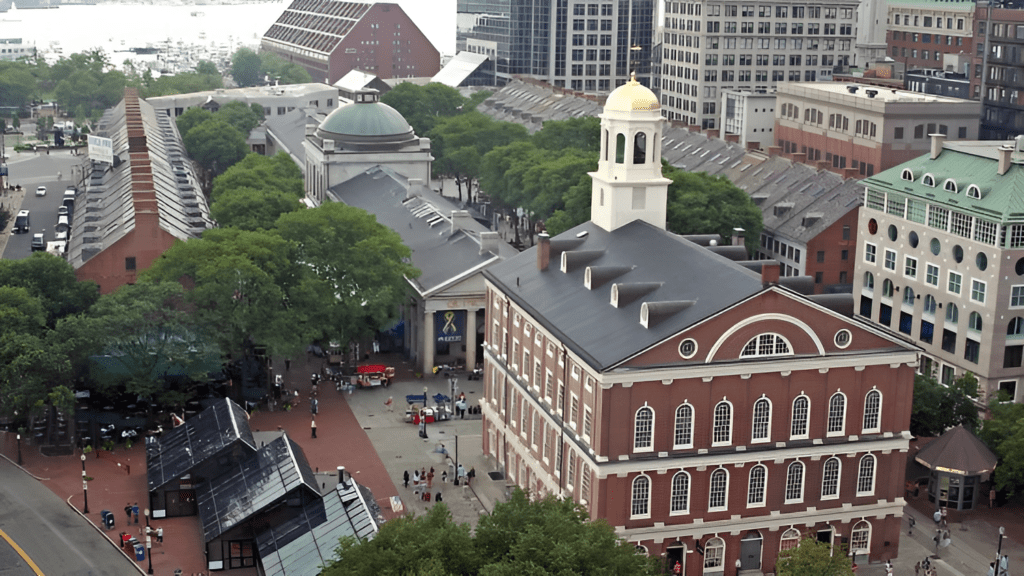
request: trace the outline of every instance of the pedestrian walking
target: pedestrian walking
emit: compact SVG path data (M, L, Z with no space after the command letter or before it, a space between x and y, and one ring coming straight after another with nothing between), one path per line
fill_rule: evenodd
M129 523L131 522L132 512L132 507L130 502L128 502L124 508L127 518L126 522Z
M893 566L891 562L891 560L887 560L885 564L886 575L891 576L893 573Z
M156 530L156 541L162 544L164 543L164 527L162 526L158 526Z
M413 483L414 487L418 487L420 483L420 479L419 472L418 470L414 470L413 473Z
M943 528L948 527L948 517L947 519L948 512L947 507L943 506L941 510L941 525Z
M457 468L457 472L456 481L460 483L464 483L465 481L466 471L463 465L459 464Z
M446 484L448 475L447 470L443 470L445 471L442 471L441 478L442 484Z
M137 501L132 507L132 514L134 518L134 523L138 525L139 515L139 507Z
M914 565L915 576L920 576L921 564L920 560Z
M408 471L409 470L405 470L403 476L403 487L407 489L409 485L410 475Z
M990 508L994 508L995 507L996 497L996 491L994 487L989 491Z
M471 467L471 468L467 474L467 485L471 485L472 480L475 478L475 468Z
M442 494L440 491L436 493L435 498L435 502L442 502Z
M315 419L311 419L311 438L315 439L316 437L317 439L317 427L315 421Z
M318 399L314 397L310 399L310 409L312 414L315 415L318 413Z
M393 397L389 396L385 403L386 408L388 412L393 412L394 408L393 407Z
M434 469L435 468L431 467L427 475L427 488L430 489L432 488L432 482L435 474L434 473Z

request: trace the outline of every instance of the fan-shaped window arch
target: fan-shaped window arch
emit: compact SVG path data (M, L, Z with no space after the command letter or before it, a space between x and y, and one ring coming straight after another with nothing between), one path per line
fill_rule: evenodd
M712 446L731 444L732 405L732 404L725 399L716 405L714 409L713 422L713 431Z
M880 424L882 397L881 392L876 389L872 389L865 396L863 420L862 427L864 433L871 432L878 432L880 429Z
M653 440L654 412L652 408L645 405L636 411L634 429L634 451L648 451L653 450Z
M791 439L796 439L807 438L808 434L809 420L809 398L805 395L801 395L794 399L793 404L791 427Z
M780 551L790 550L798 547L801 537L800 532L794 528L790 528L783 533L780 540Z
M744 346L739 357L773 356L776 355L793 355L792 347L786 338L778 334L772 333L763 333L749 340Z
M1020 317L1014 317L1009 322L1007 328L1007 337L1014 339L1024 338L1024 318Z
M724 568L724 559L725 543L722 538L715 537L709 540L705 546L704 561L704 573L721 573Z
M763 396L755 402L753 412L752 437L752 442L766 442L770 440L771 415L771 401L767 398Z
M827 428L827 435L831 436L844 434L845 428L846 396L842 392L837 392L829 399L829 404Z
M955 193L959 193L959 189L957 184L955 180L951 179L946 179L943 185L944 190L950 192Z
M969 198L977 199L981 199L981 189L976 185L972 184L967 187L966 194Z
M673 477L672 482L670 504L670 514L684 514L689 512L689 497L690 477L688 473L683 471L679 471Z
M912 170L908 169L903 169L901 173L901 179L907 181L915 181L915 176Z
M787 471L786 489L785 496L785 503L794 503L803 501L804 480L805 465L799 461L795 461L790 464Z
M673 447L677 449L693 448L693 422L694 411L693 406L688 403L685 403L677 407L675 412L674 435Z
M766 491L767 469L765 465L755 465L751 470L749 475L748 486L747 507L753 507L764 506L766 502Z
M850 543L850 553L853 555L867 555L870 551L871 524L867 521L863 520L856 523L852 529Z
M650 478L644 474L640 474L633 480L631 498L631 518L642 518L650 516Z
M926 173L922 178L922 184L926 186L935 187L935 179L933 175Z
M841 462L839 458L833 456L825 461L823 467L822 486L821 495L822 499L835 499L839 497L839 480L841 472Z

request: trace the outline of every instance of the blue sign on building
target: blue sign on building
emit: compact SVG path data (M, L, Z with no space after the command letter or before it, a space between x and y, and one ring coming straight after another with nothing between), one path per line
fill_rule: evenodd
M463 337L465 324L465 310L449 310L435 312L435 328L437 341L445 343L457 343L463 341Z

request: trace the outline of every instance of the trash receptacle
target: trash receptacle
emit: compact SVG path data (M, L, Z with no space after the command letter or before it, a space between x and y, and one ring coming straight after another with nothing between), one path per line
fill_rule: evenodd
M115 523L115 519L113 513L108 510L102 510L101 513L101 520L104 526L107 530L114 528Z
M136 560L141 562L145 560L145 549L144 545L140 543L136 543L134 546Z

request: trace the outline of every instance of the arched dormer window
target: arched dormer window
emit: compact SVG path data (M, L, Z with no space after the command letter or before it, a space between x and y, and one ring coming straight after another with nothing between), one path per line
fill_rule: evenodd
M943 186L944 190L950 192L955 193L959 193L958 184L952 179L946 179Z
M981 189L976 185L972 184L967 187L966 194L969 198L977 199L981 199Z
M633 164L642 164L647 161L647 132L637 132L633 139Z
M789 342L782 335L771 333L765 333L757 336L748 341L741 351L740 357L770 356L775 355L792 355L793 353Z
M925 174L922 178L922 184L931 187L935 187L935 180L933 175L929 174Z
M914 173L909 169L904 169L901 174L901 179L907 181L914 181L915 179Z

